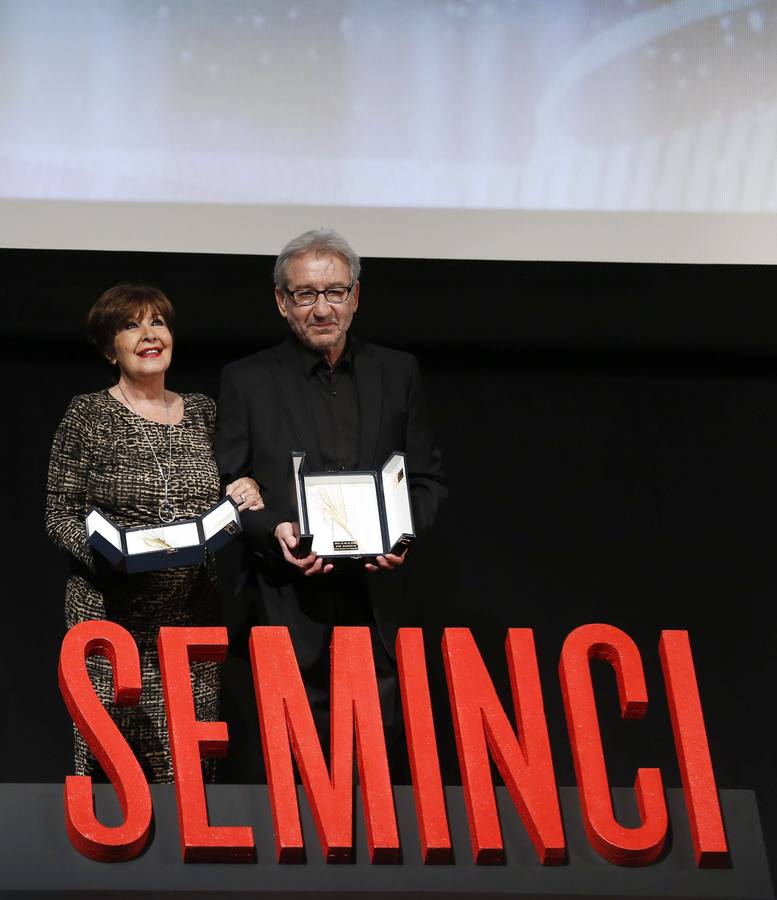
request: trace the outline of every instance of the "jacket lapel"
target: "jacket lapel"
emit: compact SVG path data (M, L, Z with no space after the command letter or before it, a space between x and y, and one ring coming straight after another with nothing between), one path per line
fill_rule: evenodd
M352 338L354 367L358 396L360 419L360 443L359 466L368 469L375 468L376 463L374 458L379 437L382 408L382 376L381 367L364 344Z
M290 340L279 346L276 354L274 371L280 397L299 445L291 449L306 451L307 457L306 461L311 470L318 471L323 467L320 447L313 420L313 415L308 402L305 381L294 345Z

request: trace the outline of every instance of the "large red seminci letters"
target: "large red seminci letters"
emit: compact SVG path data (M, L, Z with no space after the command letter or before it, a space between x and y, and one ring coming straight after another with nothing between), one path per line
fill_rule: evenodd
M255 627L251 635L250 650L278 862L304 862L304 850L293 764L296 760L324 856L330 862L350 861L353 851L352 797L354 735L370 859L374 864L399 862L400 848L369 630L362 627L335 628L331 646L331 762L327 768L287 628ZM470 631L464 628L445 629L442 649L474 859L478 863L495 863L505 859L490 765L493 758L542 865L563 862L566 850L532 629L509 629L505 646L518 734L504 711ZM668 819L660 770L638 769L635 786L641 824L630 829L619 824L613 811L590 672L591 659L604 659L614 668L623 718L641 718L649 702L639 652L629 635L607 624L590 624L571 631L562 648L559 673L585 828L592 848L608 862L630 866L650 864L659 855L666 839ZM68 775L65 785L65 822L71 842L84 856L103 861L129 860L139 855L149 840L152 810L149 787L137 759L94 692L85 663L90 654L103 655L112 663L116 704L137 704L142 689L138 651L129 632L109 621L86 621L71 628L63 642L59 663L59 683L68 711L114 786L124 814L121 826L103 826L94 813L91 778ZM249 826L213 826L209 823L200 759L228 753L227 724L196 720L188 666L192 660L224 660L227 648L226 628L160 628L158 643L175 777L183 860L204 862L251 861L256 857L253 833ZM697 866L724 866L728 852L688 636L686 631L663 631L659 651ZM425 863L449 862L452 850L437 749L421 630L402 628L395 644L422 856Z

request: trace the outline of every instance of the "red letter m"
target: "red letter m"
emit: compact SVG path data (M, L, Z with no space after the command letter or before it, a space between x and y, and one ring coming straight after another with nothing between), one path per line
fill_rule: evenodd
M369 629L365 627L335 627L331 644L330 723L331 741L331 777L326 765L287 627L253 627L250 648L271 807L274 820L277 859L283 862L299 861L305 856L292 761L292 751L300 772L325 858L330 862L348 861L353 851L352 812L354 727L356 735L357 758L371 862L392 862L398 859L399 843Z

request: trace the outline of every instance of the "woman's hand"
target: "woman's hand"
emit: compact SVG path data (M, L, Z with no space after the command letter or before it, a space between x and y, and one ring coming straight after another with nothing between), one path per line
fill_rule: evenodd
M255 511L263 509L265 505L262 499L260 491L257 482L252 478L247 476L243 476L227 485L225 493L229 496L237 503L240 511L246 510Z

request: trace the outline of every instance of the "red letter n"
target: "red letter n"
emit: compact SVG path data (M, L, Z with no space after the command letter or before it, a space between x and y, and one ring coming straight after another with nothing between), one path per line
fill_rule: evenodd
M469 629L447 628L443 638L443 654L475 863L501 862L503 858L503 845L489 762L489 749L508 789L541 863L550 864L562 862L565 854L565 842L558 800L532 631L528 629L509 629L506 641L506 651L519 739L510 725Z
M251 655L270 800L274 822L277 858L283 863L303 860L304 850L292 761L292 749L311 808L324 856L328 862L350 861L352 850L352 758L355 726L358 765L365 816L369 851L371 862L393 862L398 859L399 844L369 628L363 627L335 627L331 645L331 684L330 688L331 778L327 769L288 630L284 627L253 627L251 635Z
M86 666L86 658L92 655L102 655L110 661L113 670L114 698L117 705L136 705L141 695L141 675L138 651L132 636L121 626L108 621L90 620L75 625L64 637L59 660L58 681L67 709L87 744L114 786L124 815L124 823L113 828L103 825L95 818L92 795L92 780L90 776L67 776L65 786L65 817L68 836L78 851L90 858L102 861L115 861L132 859L140 854L148 841L152 811L150 792L140 765L92 686Z

